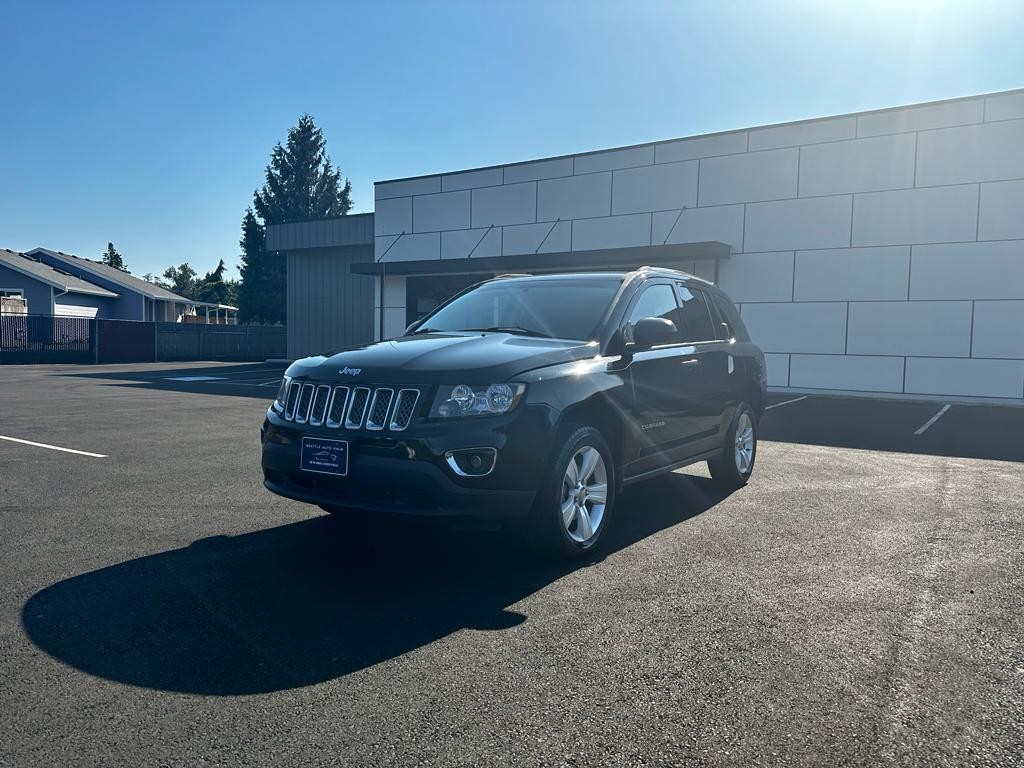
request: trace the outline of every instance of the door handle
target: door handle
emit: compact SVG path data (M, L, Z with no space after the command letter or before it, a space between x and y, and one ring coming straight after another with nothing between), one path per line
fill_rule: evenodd
M692 358L690 359L682 360L680 364L686 366L699 365L700 363L699 358Z

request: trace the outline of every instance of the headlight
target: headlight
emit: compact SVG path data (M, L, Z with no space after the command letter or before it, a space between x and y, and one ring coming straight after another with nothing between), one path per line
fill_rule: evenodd
M526 385L520 383L502 383L487 385L447 385L440 388L435 398L430 411L430 418L445 418L454 417L503 414L512 409L520 401Z

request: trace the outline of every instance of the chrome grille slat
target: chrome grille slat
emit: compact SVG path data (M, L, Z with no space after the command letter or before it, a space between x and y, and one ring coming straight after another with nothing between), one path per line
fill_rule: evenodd
M290 421L294 419L302 384L298 382L292 382L289 389L285 412L285 418Z
M344 424L347 429L357 429L361 427L369 399L370 389L366 387L356 387L352 391L347 410Z
M366 428L369 430L378 431L382 430L387 422L387 418L394 396L394 390L390 388L377 388L374 393L371 401L366 420Z
M402 431L407 428L414 413L419 396L419 390L413 389L400 389L397 395L396 402L389 425L389 430L394 431Z
M283 376L281 384L275 398L275 406L279 406L275 410L279 410L283 413L285 409L287 401L287 396L290 388L291 380L288 376Z
M323 424L326 416L326 412L332 389L329 385L321 385L316 388L310 412L309 421L310 425L319 426Z
M311 384L303 384L301 392L298 402L294 419L295 423L306 423L312 406L313 394L315 386Z
M345 407L348 397L349 391L349 387L345 386L339 386L334 388L325 424L330 428L337 428L341 425L345 412Z

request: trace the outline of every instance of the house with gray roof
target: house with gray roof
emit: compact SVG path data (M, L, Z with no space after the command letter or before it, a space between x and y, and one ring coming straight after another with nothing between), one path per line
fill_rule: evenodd
M102 317L127 320L173 322L200 303L178 295L159 286L97 261L45 248L35 248L24 255L60 272L66 273L117 295L117 301L112 303Z
M45 263L25 254L0 248L0 297L19 297L25 301L28 314L92 317L109 317L114 312L121 295L117 292Z

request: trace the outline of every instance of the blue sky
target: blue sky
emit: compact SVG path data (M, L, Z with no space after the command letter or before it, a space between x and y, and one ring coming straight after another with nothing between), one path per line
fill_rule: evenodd
M186 260L203 272L221 259L237 265L239 222L274 145L303 112L311 113L326 133L330 154L352 181L356 211L373 210L373 181L1024 86L1024 2L927 0L643 2L326 2L63 2L0 0L4 66L0 78L0 247L24 250L40 245L96 258L112 239L135 274L155 273Z

